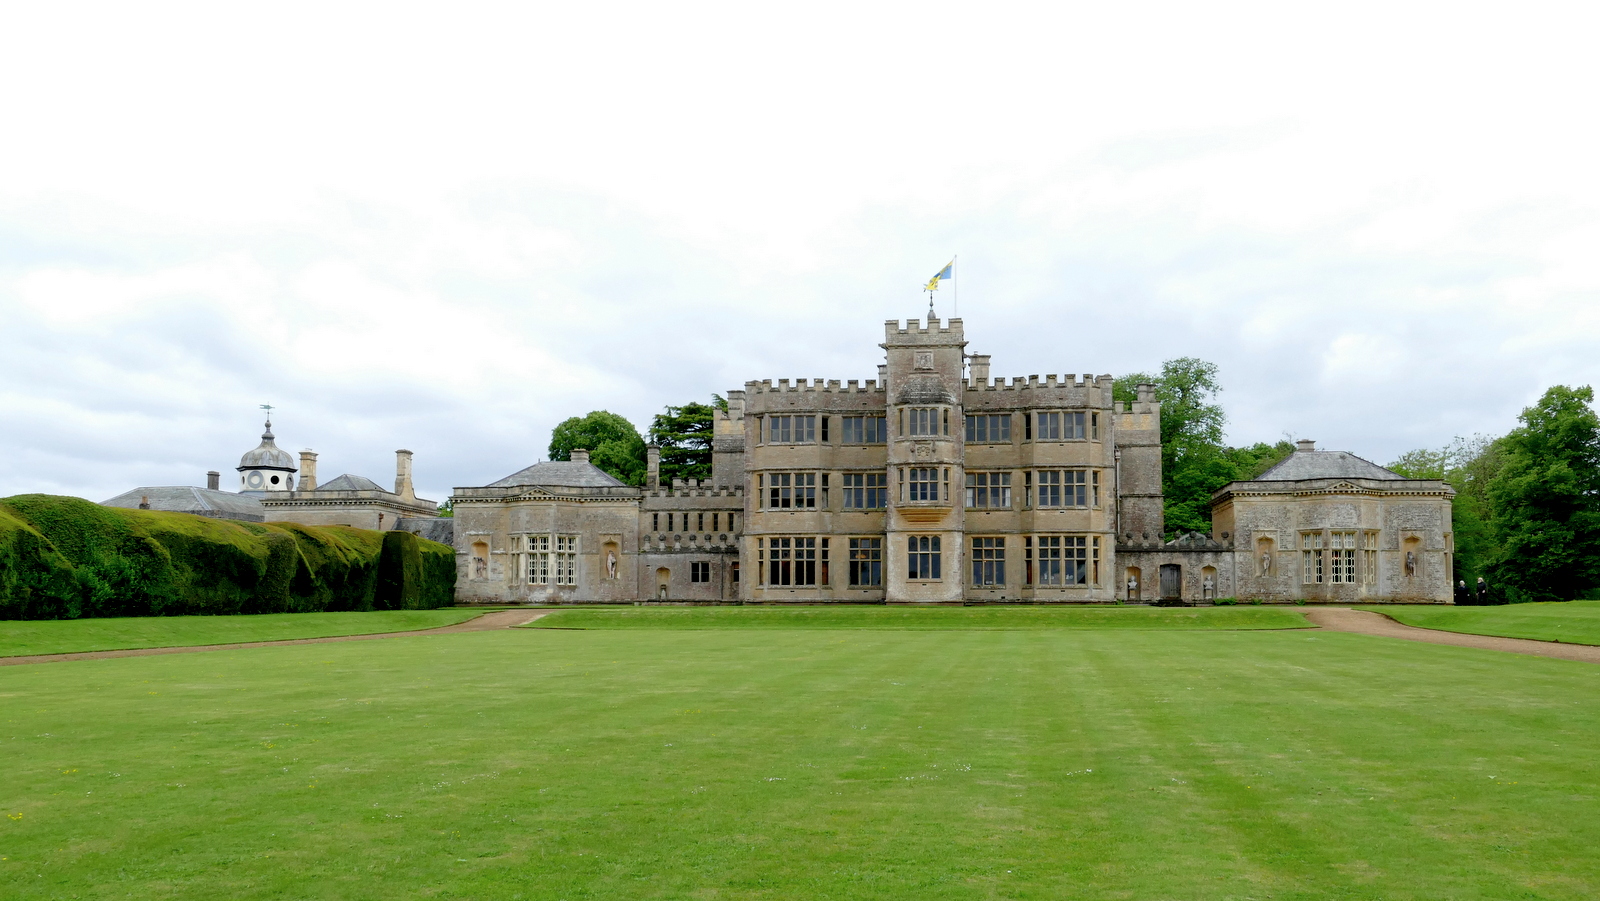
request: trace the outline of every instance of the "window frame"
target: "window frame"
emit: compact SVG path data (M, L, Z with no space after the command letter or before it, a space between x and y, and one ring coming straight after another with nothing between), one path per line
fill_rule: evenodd
M841 473L843 502L842 510L879 510L887 508L887 475L882 472Z
M866 445L887 443L887 417L867 414L855 415L841 416L841 445Z
M857 588L883 588L883 538L875 536L849 538L847 543L848 555L848 569L847 574L849 587Z
M965 442L971 444L1012 444L1011 433L1012 414L1008 413L965 414L964 437Z
M966 509L989 510L1011 509L1011 471L968 471L965 475L965 505Z
M942 543L940 535L909 535L907 539L907 581L924 582L942 582Z
M1004 536L973 536L971 540L972 586L985 588L1002 587L1006 585L1005 567L1006 549L1006 540Z

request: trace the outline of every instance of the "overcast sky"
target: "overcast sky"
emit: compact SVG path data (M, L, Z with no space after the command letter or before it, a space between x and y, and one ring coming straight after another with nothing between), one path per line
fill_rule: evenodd
M1593 4L750 4L321 4L8 4L0 31L0 495L39 491L104 499L136 486L199 484L258 443L261 403L273 403L279 446L316 449L323 481L346 471L392 482L394 448L414 449L419 494L442 501L452 486L483 485L544 457L552 425L569 416L609 408L645 429L654 411L766 378L875 378L884 319L921 317L926 279L958 253L960 306L973 352L992 354L994 375L1149 372L1171 357L1197 356L1219 364L1233 443L1304 436L1381 462L1473 432L1503 433L1547 385L1600 379L1600 176ZM951 316L948 282L937 311Z

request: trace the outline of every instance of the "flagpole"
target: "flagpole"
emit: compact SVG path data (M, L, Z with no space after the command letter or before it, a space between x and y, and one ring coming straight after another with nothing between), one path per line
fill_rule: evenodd
M952 260L952 289L953 311L952 318L959 318L959 306L958 299L959 295L958 266L958 255L953 255Z

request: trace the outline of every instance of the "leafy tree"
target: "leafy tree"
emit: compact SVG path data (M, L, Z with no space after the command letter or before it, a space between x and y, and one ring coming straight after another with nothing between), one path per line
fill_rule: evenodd
M437 515L441 518L453 518L453 500L448 499L439 505Z
M1500 547L1491 572L1510 600L1521 601L1566 601L1600 583L1600 421L1591 405L1595 396L1591 387L1572 388L1560 385L1549 388L1537 404L1524 410L1518 420L1523 423L1499 441L1504 461L1486 488L1492 507L1492 532Z
M548 454L552 461L570 460L572 450L589 449L592 464L626 484L636 486L643 484L646 470L645 445L636 428L625 418L607 411L593 411L585 416L569 418L556 426L552 433Z
M1413 479L1442 479L1457 492L1452 507L1452 531L1454 538L1454 577L1473 586L1479 576L1489 576L1488 567L1496 555L1497 547L1489 527L1490 509L1487 487L1503 463L1499 440L1482 434L1467 438L1457 437L1447 446L1438 450L1420 449L1407 452L1386 468Z
M1156 399L1162 404L1161 421L1162 463L1165 526L1170 532L1210 531L1209 498L1213 492L1237 477L1237 466L1222 443L1225 416L1222 407L1215 400L1220 388L1215 364L1189 356L1164 362L1160 375L1134 373L1118 379L1114 388L1114 399L1132 404L1137 398L1136 386L1142 382L1154 385Z
M691 402L682 406L667 406L664 412L655 416L649 431L650 440L660 448L661 458L660 468L662 482L670 484L671 479L707 479L711 477L713 425L714 414L717 409L726 409L726 400L715 394L711 405Z

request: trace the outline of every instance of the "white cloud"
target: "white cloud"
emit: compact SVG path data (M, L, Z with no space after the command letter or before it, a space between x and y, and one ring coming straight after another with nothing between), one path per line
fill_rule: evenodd
M962 305L975 350L994 354L995 374L1150 371L1172 356L1199 356L1221 364L1233 441L1271 440L1288 430L1380 460L1473 431L1502 431L1549 382L1595 382L1600 196L1588 86L1596 82L1592 10L1577 4L1496 8L1384 3L1327 10L1279 5L821 5L799 13L739 4L408 7L358 4L246 8L33 4L0 20L0 74L10 138L0 146L0 494L48 489L105 498L135 484L192 483L255 444L257 402L279 403L284 446L316 446L326 469L386 478L395 446L413 448L424 493L491 480L538 458L556 421L595 408L613 408L643 426L659 408L766 377L873 377L882 320L921 315L920 282L959 251Z

